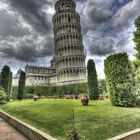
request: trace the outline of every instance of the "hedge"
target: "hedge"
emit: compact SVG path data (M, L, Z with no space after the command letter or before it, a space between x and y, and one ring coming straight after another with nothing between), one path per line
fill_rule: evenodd
M132 72L130 64L127 53L120 53L109 56L107 59L106 59L104 64L105 66L105 74L106 78L107 90L110 95L110 98L113 105L118 106L134 106L136 102L136 98L134 88L134 81L133 79Z
M80 84L73 84L69 85L57 86L38 86L40 85L36 86L26 86L25 89L25 95L24 99L25 98L30 95L37 94L41 96L55 96L60 97L66 95L77 95L85 93L87 93L87 83L84 83ZM12 87L12 98L13 100L17 99L17 95L18 89L17 87Z

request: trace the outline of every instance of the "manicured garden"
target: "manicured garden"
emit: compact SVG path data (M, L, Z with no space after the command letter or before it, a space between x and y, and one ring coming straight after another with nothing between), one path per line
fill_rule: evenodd
M43 99L35 102L32 100L28 100L9 102L8 104L2 105L0 107L1 109L26 122L53 136L54 137L58 138L60 140L65 140L66 138L66 133L68 132L69 128L71 128L73 120L73 107L75 111L75 125L80 135L85 136L87 140L105 140L108 138L110 138L123 133L140 127L140 109L138 108L125 108L112 106L111 102L109 100L99 101L90 101L89 106L82 106L80 101L78 100L64 100L52 99L46 100L48 99Z

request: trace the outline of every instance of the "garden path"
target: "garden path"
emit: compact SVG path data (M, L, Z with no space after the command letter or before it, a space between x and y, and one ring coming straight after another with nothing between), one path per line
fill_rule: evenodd
M0 117L0 140L29 140L26 138L14 128L11 126L6 122L2 119Z

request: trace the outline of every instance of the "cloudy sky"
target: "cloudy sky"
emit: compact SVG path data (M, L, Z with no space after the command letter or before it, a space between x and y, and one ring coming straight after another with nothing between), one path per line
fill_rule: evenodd
M0 0L0 68L6 64L10 65L14 73L20 68L24 68L25 64L44 65L49 66L49 62L53 56L53 47L54 49L52 26L52 17L55 12L54 7L56 0ZM77 4L77 10L81 17L81 22L83 38L83 41L87 55L86 62L89 58L93 58L96 64L98 74L100 78L104 78L103 67L103 62L106 57L107 56L113 53L125 51L129 53L130 58L132 59L134 51L133 50L134 44L132 40L133 38L133 31L135 30L134 21L139 14L140 16L140 0L74 0Z

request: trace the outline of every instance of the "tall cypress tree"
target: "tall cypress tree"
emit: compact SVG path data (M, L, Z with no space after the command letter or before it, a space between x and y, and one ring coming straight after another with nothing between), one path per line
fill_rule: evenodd
M11 74L10 67L6 65L5 65L2 70L1 75L1 85L4 89L7 96L7 101L11 100L10 99L10 91L9 89L10 85L9 87L10 83L10 72Z
M10 70L9 81L9 98L11 98L12 85L12 76L13 74Z
M87 69L88 71L88 84L89 96L91 100L98 100L99 97L98 86L97 74L94 61L91 59L88 61Z
M135 66L135 74L136 84L137 88L136 88L139 95L140 89L140 15L135 21L136 31L134 33L134 37L135 47L136 53L135 54L136 60L134 64Z
M135 55L137 59L139 62L140 65L140 15L135 21L135 25L137 29L136 30L134 33L134 41L136 46L135 47L136 52Z
M26 75L24 71L23 70L20 74L20 76L18 88L18 99L21 100L24 98L24 94L25 86Z

